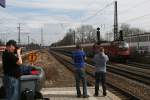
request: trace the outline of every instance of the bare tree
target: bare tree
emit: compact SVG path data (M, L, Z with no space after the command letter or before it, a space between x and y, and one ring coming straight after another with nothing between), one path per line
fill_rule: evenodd
M141 34L145 33L145 31L141 29L137 28L133 28L129 26L131 25L127 24L122 24L121 26L121 30L123 30L124 34L124 36L132 35Z
M96 29L95 29L90 25L82 25L81 27L77 28L77 35L78 41L76 42L83 43L89 43L97 41L96 40Z

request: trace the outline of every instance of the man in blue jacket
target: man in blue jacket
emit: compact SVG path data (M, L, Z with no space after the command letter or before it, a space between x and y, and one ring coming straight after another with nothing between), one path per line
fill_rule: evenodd
M73 57L75 69L75 75L76 83L77 97L81 97L80 84L80 80L82 80L83 88L83 96L84 98L88 98L89 97L87 93L87 84L85 72L85 61L86 57L85 53L82 49L80 45L76 45L76 49L73 53Z

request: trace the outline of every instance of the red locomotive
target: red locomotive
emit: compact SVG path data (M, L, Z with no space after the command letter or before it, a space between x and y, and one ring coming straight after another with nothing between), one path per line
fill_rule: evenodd
M129 59L130 55L130 51L129 44L123 40L123 33L124 32L120 31L120 35L119 39L115 39L115 41L109 42L104 42L100 41L100 33L98 28L97 35L97 43L93 44L95 43L86 44L82 44L82 46L88 57L90 57L90 58L94 56L94 55L97 51L98 47L100 46L104 47L105 51L105 52L109 57L112 60L120 59L118 60L122 61L127 61L125 60ZM72 52L75 48L75 45L70 45L72 46L65 46L53 47L52 49L65 53L71 53L71 50Z
M129 44L127 42L123 41L113 41L111 42L102 43L98 46L101 46L105 48L105 53L112 59L117 59L124 60L129 59L130 55L130 51ZM97 51L97 45L96 43L93 47L93 50L89 50L95 52L93 53L94 55ZM92 44L90 47L91 49ZM85 46L84 48L86 48Z
M99 44L100 47L101 46L105 48L105 53L112 59L118 59L122 61L126 61L130 56L130 49L128 43L124 41L111 41L113 42L108 42ZM82 44L83 49L86 53L89 58L90 56L90 58L94 56L94 55L97 51L97 47L98 45L93 43L89 44ZM65 53L67 53L71 52L75 49L75 45L71 45L69 46L65 46L53 47L52 49Z

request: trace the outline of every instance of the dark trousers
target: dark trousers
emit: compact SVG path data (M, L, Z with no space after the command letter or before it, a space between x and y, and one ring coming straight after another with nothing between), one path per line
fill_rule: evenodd
M86 96L87 96L87 84L85 72L83 69L76 69L75 80L76 78L76 85L77 95L80 96L81 95L80 86L80 79L82 81L83 87L83 95Z
M98 95L99 94L98 90L99 92L99 84L101 83L103 91L103 94L107 93L106 92L106 73L104 72L96 72L95 75L95 94Z

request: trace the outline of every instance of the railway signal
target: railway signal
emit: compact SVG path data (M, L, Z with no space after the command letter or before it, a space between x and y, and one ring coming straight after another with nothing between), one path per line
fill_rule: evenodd
M99 44L100 40L100 28L98 26L97 31L97 41Z
M120 34L119 39L120 41L124 41L123 35L123 31L121 30L120 29Z

